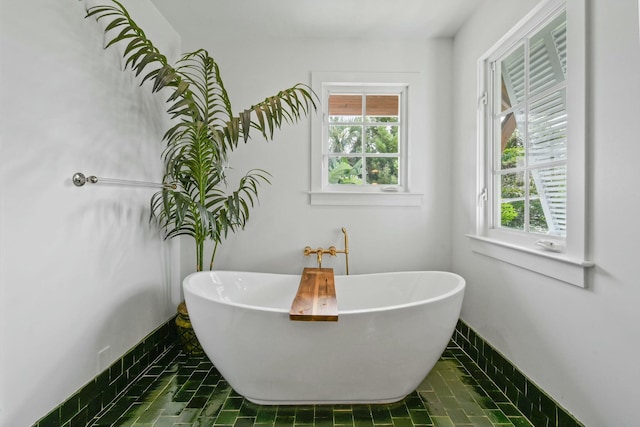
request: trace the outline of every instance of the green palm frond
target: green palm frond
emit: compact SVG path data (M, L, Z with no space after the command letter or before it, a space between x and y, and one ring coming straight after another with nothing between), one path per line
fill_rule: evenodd
M277 93L235 115L221 77L218 65L206 50L200 49L183 55L174 65L158 50L134 21L120 2L112 0L113 4L88 8L87 17L110 20L105 30L107 48L120 42L127 43L124 52L125 66L141 77L141 85L148 81L152 83L152 92L169 91L167 112L176 123L163 135L166 146L162 154L165 166L164 182L174 184L176 189L164 189L154 194L151 200L151 215L164 231L166 239L184 235L193 237L196 242L197 269L202 270L204 242L211 239L215 244L211 264L218 246L229 234L244 228L250 216L250 210L258 201L258 189L262 183L270 184L269 173L260 169L251 170L242 177L236 189L229 190L226 175L229 154L238 146L239 141L248 142L252 128L268 140L273 140L275 130L286 124L293 124L316 109L316 95L307 85L298 84Z

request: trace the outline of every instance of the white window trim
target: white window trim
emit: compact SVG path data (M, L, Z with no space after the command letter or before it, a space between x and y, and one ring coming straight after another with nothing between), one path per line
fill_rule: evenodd
M478 202L475 233L468 235L473 251L583 288L587 286L587 269L595 265L586 259L586 135L585 108L586 102L585 17L585 6L583 0L549 0L542 2L536 7L478 61L478 157L477 188ZM512 47L508 42L521 38L533 27L546 20L566 5L569 72L570 76L567 82L567 113L570 118L568 125L568 151L567 204L567 238L560 240L545 236L544 240L551 240L563 250L559 253L547 251L535 244L541 237L534 235L523 237L524 233L511 233L507 230L489 229L490 221L486 198L486 189L491 185L487 145L486 112L487 81L486 64L489 59Z
M406 93L403 100L405 107L405 130L407 139L405 146L401 148L400 159L403 165L400 186L380 186L376 189L371 186L364 186L358 189L347 185L343 190L325 183L323 156L323 116L328 113L326 104L321 106L322 111L312 117L311 124L311 183L310 200L312 205L376 206L422 206L423 193L416 193L411 191L411 167L410 160L411 142L413 138L411 122L412 111L418 111L416 105L418 101L416 96L411 96L412 92L423 93L419 88L422 83L419 73L381 73L359 72L312 72L312 89L320 96L322 100L326 99L326 91L329 86L379 85L383 87L406 87Z

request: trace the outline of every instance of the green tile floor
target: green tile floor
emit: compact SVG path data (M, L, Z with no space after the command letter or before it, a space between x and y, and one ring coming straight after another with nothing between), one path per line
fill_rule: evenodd
M428 376L415 391L399 403L375 405L342 405L260 406L251 403L235 393L205 356L188 356L175 349L170 350L152 366L126 391L93 420L89 425L93 427L121 426L142 427L205 427L209 426L248 427L468 427L520 427L532 425L468 356L459 347L451 344Z

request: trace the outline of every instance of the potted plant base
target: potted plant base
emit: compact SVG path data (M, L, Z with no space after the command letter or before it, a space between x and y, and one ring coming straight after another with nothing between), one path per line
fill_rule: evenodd
M181 302L178 306L177 311L177 315L175 321L177 331L182 348L185 353L189 355L202 355L204 352L196 336L191 323L185 302Z

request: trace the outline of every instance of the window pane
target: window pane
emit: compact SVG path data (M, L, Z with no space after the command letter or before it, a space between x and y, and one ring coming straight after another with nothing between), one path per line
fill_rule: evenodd
M523 230L525 221L524 210L525 203L524 199L525 195L525 189L524 172L517 173L505 174L500 177L500 192L501 196L500 207L500 225L503 227Z
M524 45L522 45L500 62L498 69L501 70L501 106L500 111L505 111L523 102L525 98L525 72L524 49Z
M329 184L362 184L362 159L358 157L330 157L329 160L328 170Z
M524 113L521 111L514 111L502 116L500 119L501 138L500 167L503 170L524 166L524 145L523 132L520 130L524 124Z
M398 125L387 125L385 126L368 126L366 129L366 153L398 153Z
M331 124L329 127L328 144L329 142L329 153L362 153L362 126L355 125L351 126L345 125L335 125Z
M560 236L566 236L566 209L567 205L566 178L566 166L558 166L558 167L535 169L531 171L533 185L537 190L536 194L539 194L539 200L546 219L546 227L549 234Z
M397 124L399 121L399 117L397 116L366 116L364 120L368 123L393 123Z
M567 156L566 132L567 126L567 116L565 106L565 89L552 93L547 96L532 103L530 108L529 127L529 143L528 162L531 165L560 160L566 160Z
M366 116L372 121L377 121L375 117L393 117L397 118L399 114L399 95L395 94L393 95L370 95L366 96Z
M366 159L367 169L367 184L377 184L398 185L398 158L377 158L374 157Z
M538 190L536 186L536 181L532 176L530 180L529 191L530 196L529 213L529 229L531 232L542 233L547 233L548 229L547 221L542 203L539 196Z
M358 94L353 95L345 94L334 95L329 95L328 110L330 116L336 116L343 117L348 121L348 116L352 116L362 117L362 95Z

